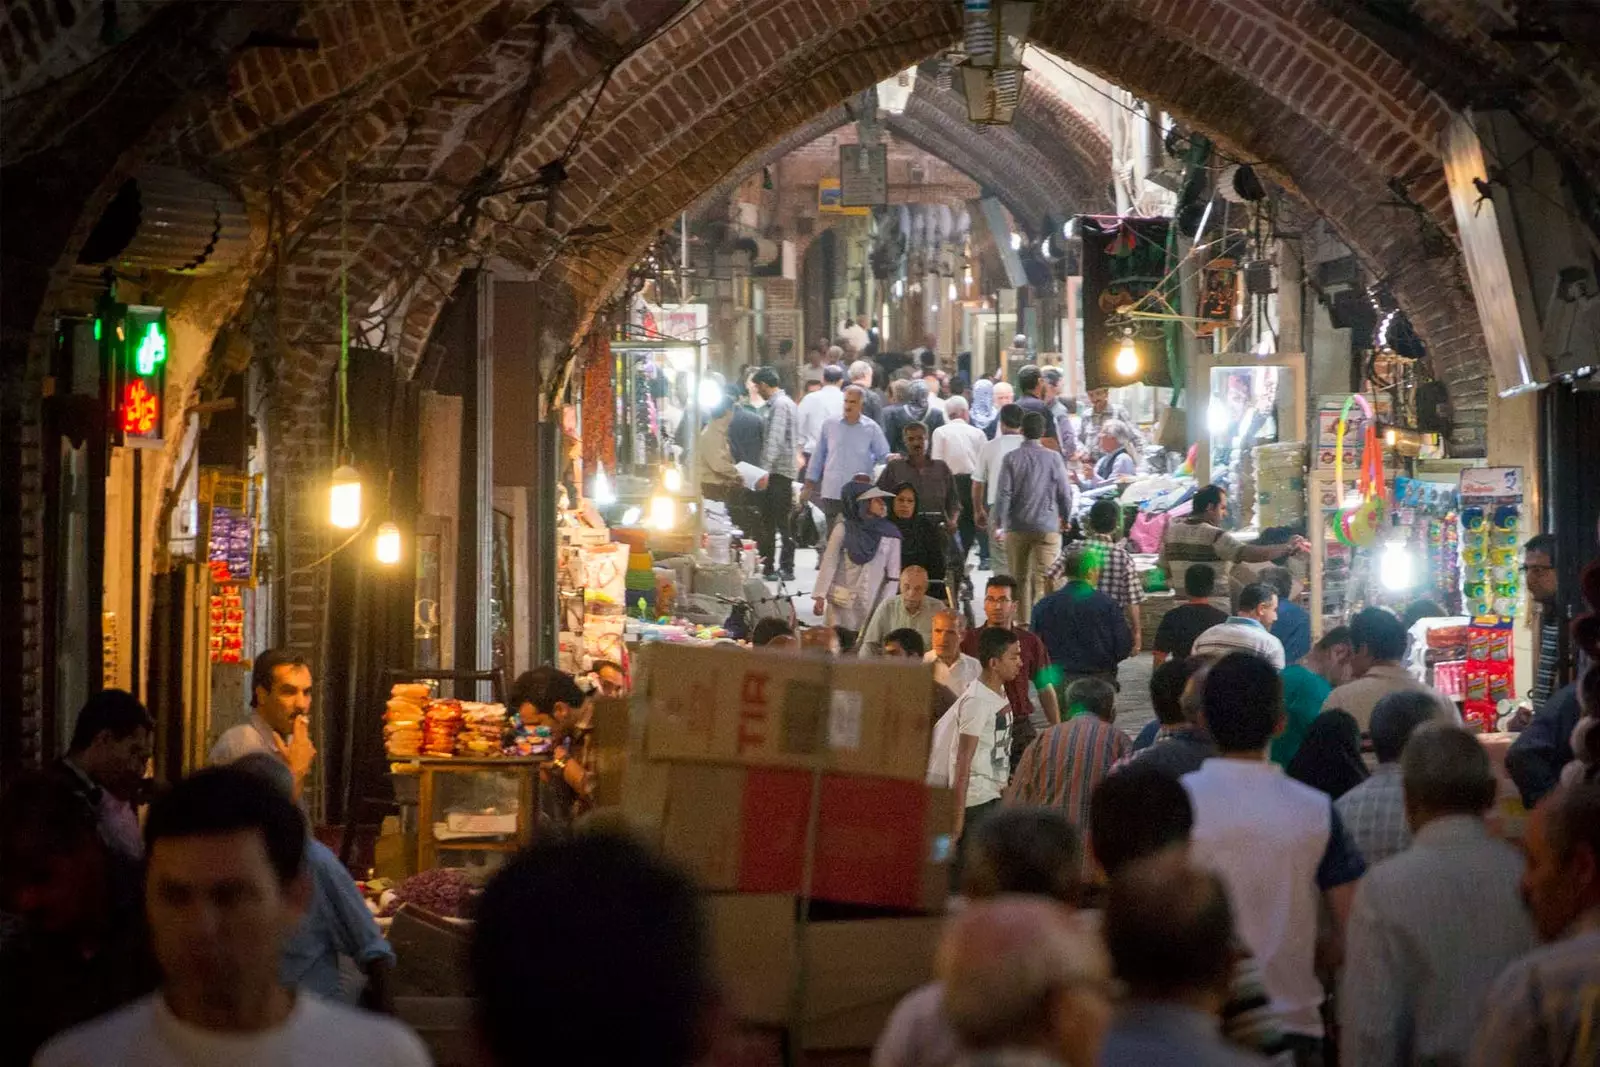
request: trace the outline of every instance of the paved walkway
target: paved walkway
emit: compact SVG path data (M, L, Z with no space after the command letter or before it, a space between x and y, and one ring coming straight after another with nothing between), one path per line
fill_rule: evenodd
M1149 695L1149 682L1153 664L1151 654L1145 651L1123 662L1119 675L1121 690L1118 697L1116 725L1133 737L1154 717ZM814 586L817 569L817 551L802 548L796 555L796 582L786 583L788 591L809 593ZM804 625L820 625L821 617L813 614L810 596L799 596L793 601L799 621ZM974 572L975 614L982 616L981 594L990 572L985 570Z

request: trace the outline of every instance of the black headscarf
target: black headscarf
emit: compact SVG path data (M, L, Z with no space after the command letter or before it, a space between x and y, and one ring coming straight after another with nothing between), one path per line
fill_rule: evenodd
M941 532L931 517L921 513L918 505L909 519L900 518L895 512L891 502L890 519L900 532L902 540L901 559L902 567L915 565L923 567L928 573L930 581L943 581L946 569L944 547ZM916 487L910 482L902 482L893 489L896 494L909 490L916 497Z
M1361 757L1361 734L1358 722L1348 713L1337 709L1320 713L1312 722L1299 749L1286 768L1289 776L1324 792L1335 800L1368 778L1369 773Z

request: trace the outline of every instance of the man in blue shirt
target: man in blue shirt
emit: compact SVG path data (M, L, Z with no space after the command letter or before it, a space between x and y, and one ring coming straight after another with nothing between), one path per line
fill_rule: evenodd
M1278 594L1277 617L1269 632L1282 643L1287 664L1294 664L1311 652L1312 638L1309 614L1292 600L1294 576L1284 567L1271 567L1263 573L1262 580L1274 587Z
M832 525L840 513L840 494L843 486L858 475L871 476L876 466L889 456L889 446L881 428L863 413L864 391L858 386L852 386L845 391L842 416L824 422L807 468L803 499L808 501L814 498Z
M350 957L367 978L367 985L361 997L363 1005L373 1010L392 1011L392 991L388 978L396 959L350 875L331 850L308 835L304 869L311 883L310 898L300 923L284 942L280 962L280 977L285 986L306 990L331 1000L344 1000L340 971L340 956ZM268 782L287 796L292 795L292 780L285 765L274 757L255 752L233 762L230 766Z
M1019 581L1018 600L1021 610L1029 613L1051 587L1047 574L1060 551L1062 527L1072 518L1075 496L1060 454L1041 445L1047 422L1045 416L1034 410L1023 417L1023 444L1004 457L1000 473L995 505L990 517L993 536L1007 554L1010 573Z
M1132 654L1132 634L1119 604L1095 588L1097 565L1088 553L1074 549L1061 558L1066 586L1042 599L1033 611L1031 628L1043 642L1054 667L1061 672L1060 685L1064 689L1079 678L1099 678L1117 687L1118 665ZM1060 706L1067 707L1063 696Z

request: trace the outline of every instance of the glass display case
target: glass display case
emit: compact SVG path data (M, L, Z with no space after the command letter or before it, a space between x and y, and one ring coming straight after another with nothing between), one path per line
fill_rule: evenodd
M1253 497L1253 471L1249 470L1252 451L1258 445L1305 440L1307 381L1303 354L1282 354L1260 357L1234 353L1216 355L1201 355L1193 361L1189 388L1191 397L1204 398L1203 418L1191 403L1190 433L1197 441L1196 472L1199 484L1250 482L1229 497Z
M490 854L515 852L533 840L538 818L537 798L541 758L458 759L420 759L392 765L394 774L417 774L417 861L419 870L484 861Z

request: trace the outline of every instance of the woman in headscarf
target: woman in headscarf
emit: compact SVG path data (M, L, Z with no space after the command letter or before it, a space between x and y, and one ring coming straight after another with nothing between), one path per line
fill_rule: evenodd
M1289 776L1324 792L1332 799L1337 799L1366 779L1369 773L1361 757L1361 734L1359 725L1352 715L1338 709L1320 713L1312 722L1299 749L1286 767Z
M945 582L946 568L945 536L935 517L920 512L916 488L909 481L896 485L890 518L901 535L901 568L918 565L927 571L929 579L928 597L949 603Z
M993 402L994 385L988 378L981 378L972 386L972 398L969 410L968 419L972 425L988 434L990 425L997 419L997 411Z
M887 503L894 495L865 482L852 480L841 488L841 519L831 531L821 561L813 593L814 612L824 617L825 624L854 633L863 627L882 597L886 580L901 573L901 532L887 517Z
M930 403L928 386L925 380L917 379L910 382L910 394L905 406L906 413L911 421L920 422L927 426L930 436L933 430L944 424L945 420L942 411L932 407Z

